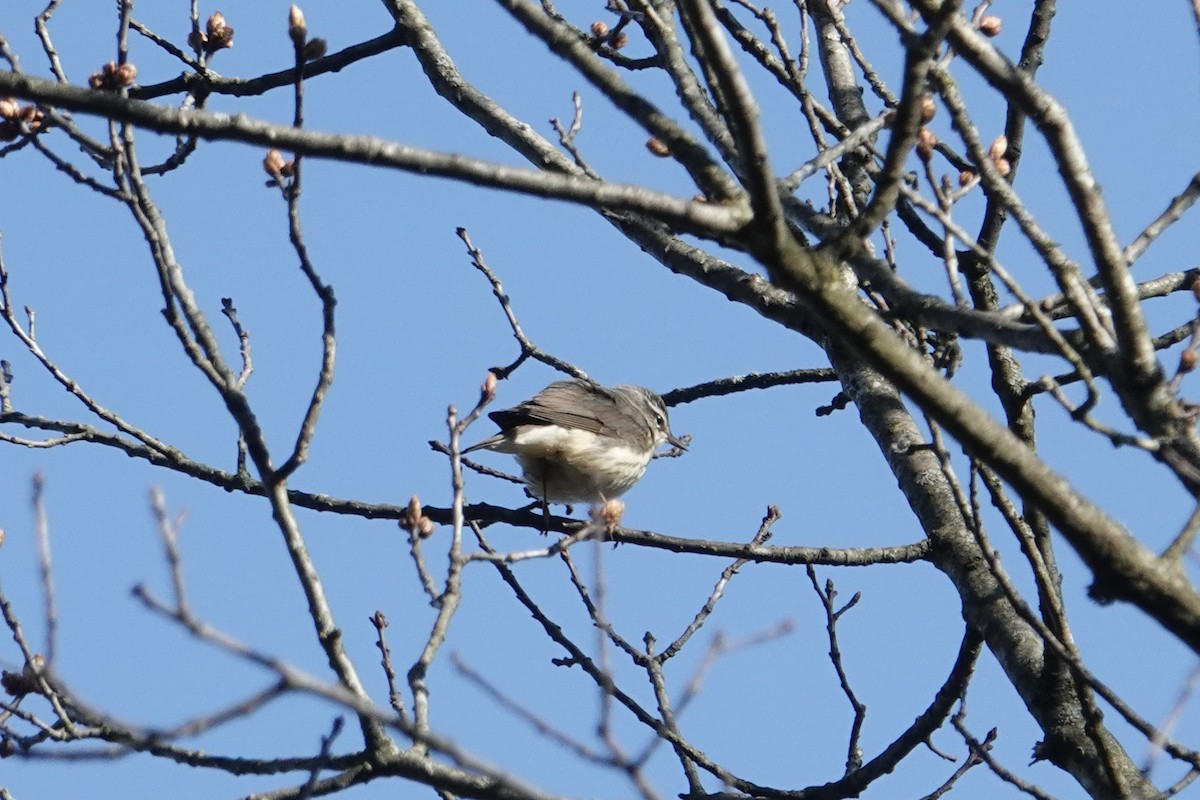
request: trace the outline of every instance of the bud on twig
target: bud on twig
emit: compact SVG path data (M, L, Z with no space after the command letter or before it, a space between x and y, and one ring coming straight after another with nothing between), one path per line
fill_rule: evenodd
M930 162L934 148L938 143L938 138L933 132L926 128L921 128L918 134L918 140L916 146L916 152L923 162Z
M494 398L497 384L497 380L495 374L489 371L485 380L481 386L481 404L489 402Z
M104 65L100 71L93 73L89 76L89 86L93 89L113 91L133 85L136 79L137 73L136 67L129 63L119 65L111 61Z
M229 29L224 16L221 12L214 12L208 19L206 23L206 34L211 37L221 35Z
M272 148L267 153L263 160L263 166L268 175L278 183L282 184L283 172L287 162L281 152Z
M931 121L936 114L937 108L936 103L932 96L928 95L924 95L920 98L919 105L921 123L925 124Z
M202 49L210 56L219 50L232 47L234 31L233 27L228 25L223 14L215 11L207 20L205 33L201 35L201 41Z
M31 105L27 105L21 108L18 116L20 121L25 125L30 132L37 131L43 127L45 115L42 111L35 106Z
M618 528L625 511L625 503L619 499L610 499L601 504L592 505L589 510L590 516L594 523L603 524L608 531Z
M1002 134L995 138L990 146L987 154L988 158L992 161L995 167L1002 177L1007 177L1011 172L1011 163L1005 156L1008 150L1008 141L1006 135Z
M990 160L995 161L1007 154L1008 142L1007 138L1004 134L1000 134L993 141L989 147L988 156Z
M410 498L409 505L402 514L399 523L401 528L410 533L415 533L419 538L426 539L436 531L436 524L424 514L419 498L415 495Z
M270 149L263 160L263 168L271 178L267 185L285 186L285 179L293 176L295 172L295 160L286 160L282 153L275 149Z
M302 58L306 61L312 61L323 57L327 51L327 43L325 39L319 37L315 37L305 43L302 49Z
M1179 374L1185 374L1194 371L1200 361L1200 357L1195 350L1189 347L1183 351L1180 355L1178 370Z
M419 518L416 531L419 538L426 539L433 535L436 530L436 525L428 516L423 516Z
M656 137L651 137L646 143L646 147L650 153L658 157L668 157L670 153L668 146L661 140Z
M45 114L33 104L21 106L15 98L6 97L0 99L0 141L12 141L22 134L29 135L37 132L44 128Z
M130 86L135 82L137 74L136 67L130 63L126 63L119 66L114 73L114 77L118 88L122 88Z
M289 11L289 22L288 33L293 42L298 46L302 46L307 39L307 27L305 18L303 12L296 4L291 4Z
M608 35L610 29L606 22L600 21L594 21L590 27L590 32L593 38L597 39L601 39Z
M995 37L1001 32L1002 26L1002 21L1001 17L989 15L984 17L980 20L979 27L980 32L989 37Z

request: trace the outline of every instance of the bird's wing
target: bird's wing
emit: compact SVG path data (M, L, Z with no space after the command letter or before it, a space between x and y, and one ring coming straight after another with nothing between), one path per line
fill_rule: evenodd
M490 413L489 417L503 430L510 430L520 425L558 425L606 436L616 436L615 432L602 419L611 416L611 407L616 404L613 396L605 388L578 380L554 382L534 397L513 408ZM602 410L599 415L578 410L600 401Z

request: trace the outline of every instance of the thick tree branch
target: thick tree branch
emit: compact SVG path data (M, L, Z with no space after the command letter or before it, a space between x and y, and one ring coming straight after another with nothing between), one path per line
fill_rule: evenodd
M182 110L124 98L107 92L84 89L29 76L0 72L0 93L137 125L157 132L195 135L205 139L232 141L277 148L321 158L386 167L414 173L451 178L482 186L572 201L591 206L643 212L701 236L718 238L735 233L744 222L745 212L737 207L683 200L638 186L605 182L507 166L455 154L433 151L367 136L320 133L254 120L249 117L193 110Z

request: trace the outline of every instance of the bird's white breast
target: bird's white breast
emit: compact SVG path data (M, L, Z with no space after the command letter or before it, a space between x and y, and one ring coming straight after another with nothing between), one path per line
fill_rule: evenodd
M593 501L603 498L611 499L624 493L642 477L652 453L634 448L614 438L601 436L584 430L553 425L520 426L515 432L509 446L524 469L527 481L534 494L551 502Z

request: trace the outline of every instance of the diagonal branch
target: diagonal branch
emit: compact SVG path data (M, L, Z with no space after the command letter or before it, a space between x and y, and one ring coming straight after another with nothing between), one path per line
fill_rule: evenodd
M519 168L450 153L439 152L367 136L321 133L274 124L238 115L172 108L13 73L0 72L0 94L50 104L66 109L122 121L162 133L191 134L207 139L233 141L282 149L317 157L455 179L476 185L571 201L590 206L642 212L701 236L715 238L737 233L747 216L745 208L684 200L642 187Z

